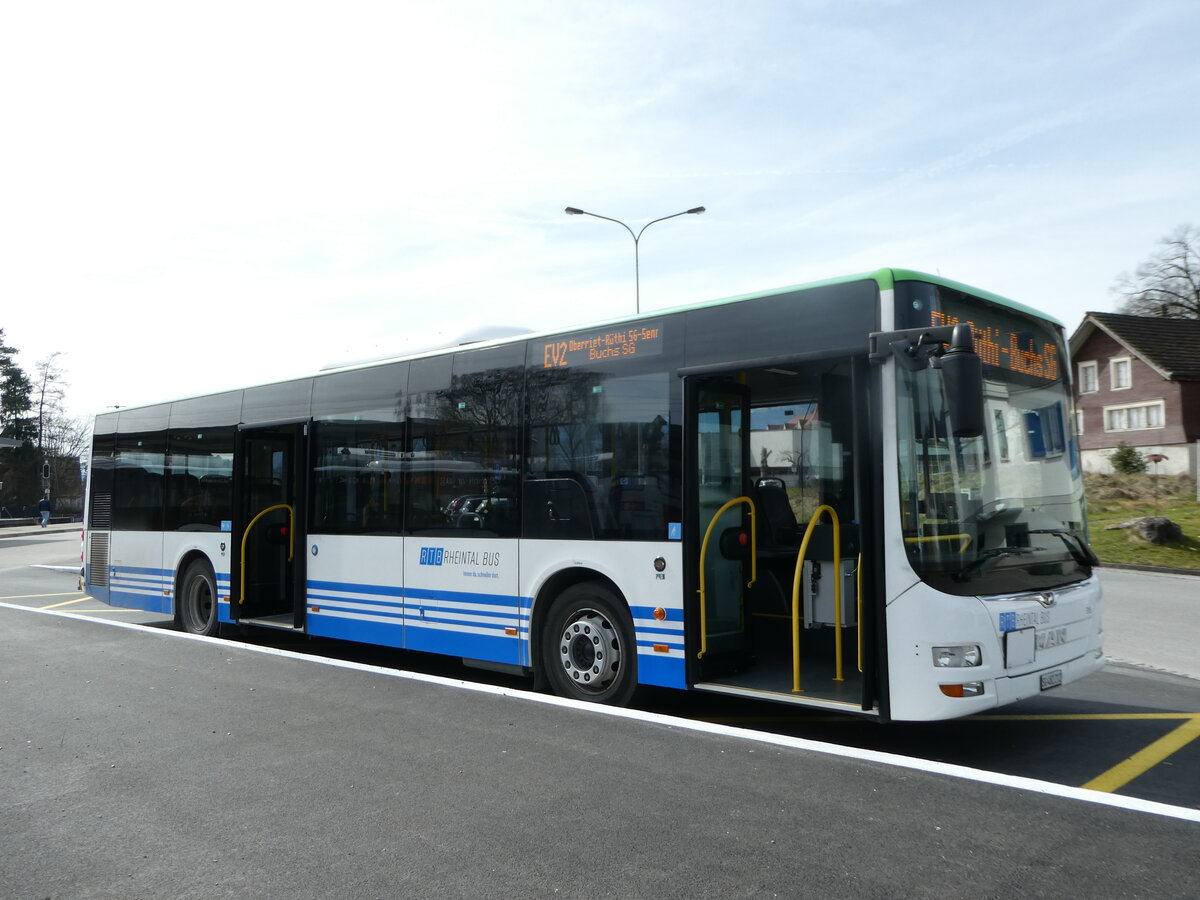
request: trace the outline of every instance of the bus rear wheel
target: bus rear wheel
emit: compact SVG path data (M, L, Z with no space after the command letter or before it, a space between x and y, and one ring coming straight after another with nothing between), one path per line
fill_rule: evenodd
M583 583L568 588L555 602L549 613L542 641L542 662L553 692L564 697L621 706L628 705L636 689L636 644L631 620L625 606L606 588L596 583Z
M214 574L210 565L203 560L196 560L185 569L178 596L179 617L183 630L193 634L212 636L216 634L218 629L217 606L217 592Z

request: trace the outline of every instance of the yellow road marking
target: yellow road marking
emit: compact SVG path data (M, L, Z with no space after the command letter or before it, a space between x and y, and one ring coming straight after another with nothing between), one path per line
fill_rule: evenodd
M1106 792L1113 792L1141 775L1200 736L1200 714L1190 717L1181 725L1163 737L1099 776L1084 784L1083 788Z
M1085 784L1083 788L1108 793L1114 792L1145 773L1193 741L1200 737L1200 714L1177 712L1149 713L1048 714L1044 715L977 715L960 721L965 723L975 721L1158 721L1183 720L1183 723L1166 735ZM770 724L830 722L849 722L854 720L847 717L827 717L814 718L757 716L753 717L716 717L706 720L728 724Z
M99 607L91 609L80 609L73 611L78 613L107 612L130 613L140 613L154 615L167 616L168 614L162 613L136 608Z
M1069 721L1106 720L1187 720L1198 714L1179 712L1162 712L1158 713L1058 714L1032 715L978 715L951 721L963 723L986 721L1037 721L1050 720ZM834 722L851 724L866 720L845 715L835 716L756 716L704 717L702 721L730 724L764 723L789 724L810 723L820 721ZM936 723L917 723L927 725Z
M69 596L80 593L77 591L65 592L25 595L17 595L0 597L0 601L4 601L30 599L49 597L54 597Z
M58 603L43 607L40 608L44 609L54 609L94 599L88 596L86 596Z
M1100 720L1117 720L1190 719L1196 714L1181 712L1161 712L1157 713L1113 713L1079 714L1010 715L980 715L964 721L978 720L999 721L1030 721L1053 720L1067 721Z

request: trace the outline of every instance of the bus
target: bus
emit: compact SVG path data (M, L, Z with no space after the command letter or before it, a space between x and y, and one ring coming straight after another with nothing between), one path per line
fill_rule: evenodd
M1061 324L1018 303L943 278L906 270L882 271L719 300L561 331L526 334L316 372L306 377L106 413L95 418L86 512L85 585L98 601L173 616L181 629L202 636L256 627L457 657L470 665L531 676L535 688L582 700L626 705L640 686L696 690L854 713L887 721L939 720L979 712L1062 686L1102 667L1101 589L1089 547L1066 342Z

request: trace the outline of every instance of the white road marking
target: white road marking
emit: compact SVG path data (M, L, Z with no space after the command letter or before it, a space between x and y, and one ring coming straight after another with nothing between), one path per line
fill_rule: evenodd
M880 751L849 747L812 740L675 717L658 713L610 707L523 690L322 657L276 648L259 646L125 622L102 619L70 612L34 608L0 602L0 608L51 615L137 631L163 638L183 639L223 646L236 645L240 650L316 664L519 699L601 715L632 720L737 739L957 778L1090 803L1200 823L1200 810L1058 784L1026 777L1009 775Z

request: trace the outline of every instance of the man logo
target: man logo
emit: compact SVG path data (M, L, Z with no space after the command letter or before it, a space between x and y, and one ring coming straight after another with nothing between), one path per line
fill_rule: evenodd
M442 566L444 557L444 548L436 547L421 547L420 552L419 565Z

